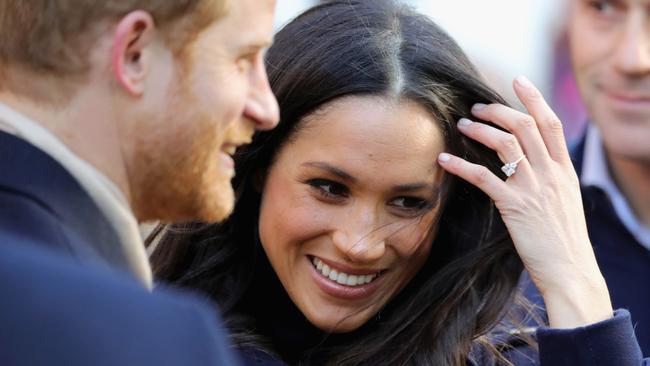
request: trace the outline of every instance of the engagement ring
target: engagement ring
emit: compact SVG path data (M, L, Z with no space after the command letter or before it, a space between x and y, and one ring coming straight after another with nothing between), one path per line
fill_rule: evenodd
M509 177L513 175L516 172L517 164L527 156L523 155L521 157L514 162L508 163L507 163L501 167L501 169L506 176Z

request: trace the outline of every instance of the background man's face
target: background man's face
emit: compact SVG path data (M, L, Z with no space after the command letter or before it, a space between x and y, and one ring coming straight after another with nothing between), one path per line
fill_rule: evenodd
M152 219L220 221L229 215L234 205L234 196L230 181L235 173L231 156L237 146L249 142L255 129L267 129L276 126L279 117L277 103L270 90L261 52L271 43L275 0L239 0L230 2L228 14L203 31L187 51L182 60L177 60L164 97L150 120L142 122L141 131L143 135L137 156L138 191L132 197L141 201L133 206L143 208L135 214L142 220Z
M600 129L608 152L622 158L650 162L650 0L626 0L606 1L572 0L569 22L569 37L575 74L584 101L592 120Z

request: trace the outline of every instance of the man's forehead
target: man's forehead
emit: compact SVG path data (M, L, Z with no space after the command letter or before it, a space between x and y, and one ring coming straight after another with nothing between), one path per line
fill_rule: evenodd
M255 37L264 36L268 42L273 31L273 24L275 9L275 0L236 0L229 3L227 13L221 22L226 26L232 26L236 27L237 32L243 34L247 33L251 35L247 37Z
M230 16L239 20L252 20L255 18L260 18L273 17L275 10L276 0L231 0L227 7L227 16Z

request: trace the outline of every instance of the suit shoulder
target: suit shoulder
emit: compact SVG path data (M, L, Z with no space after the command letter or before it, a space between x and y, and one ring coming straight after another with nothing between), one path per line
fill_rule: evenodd
M67 241L61 227L60 218L43 203L31 197L20 192L9 191L0 187L0 233L5 232L29 238L35 243L42 244L38 241L45 240L50 244L55 244L59 247L66 247Z
M35 365L56 364L79 365L86 364L101 365L122 364L126 365L233 364L234 360L231 355L215 308L207 307L207 300L171 291L160 291L154 294L149 293L128 276L108 270L81 265L55 253L51 253L33 246L19 244L0 247L0 300L0 349L0 364Z

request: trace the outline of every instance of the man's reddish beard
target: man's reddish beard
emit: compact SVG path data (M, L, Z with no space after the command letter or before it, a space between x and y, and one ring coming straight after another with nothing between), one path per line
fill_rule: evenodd
M158 220L172 222L195 220L206 222L217 222L226 218L231 212L234 205L234 195L230 180L230 173L222 170L220 162L220 143L223 136L219 136L220 131L215 125L223 121L214 121L215 116L208 111L202 110L199 103L193 95L185 77L171 92L172 106L163 112L162 122L158 117L160 129L152 136L139 135L140 143L137 148L135 168L131 173L131 180L138 183L132 187L132 196L134 211L139 221ZM155 118L142 122L149 125L149 132L154 131Z

